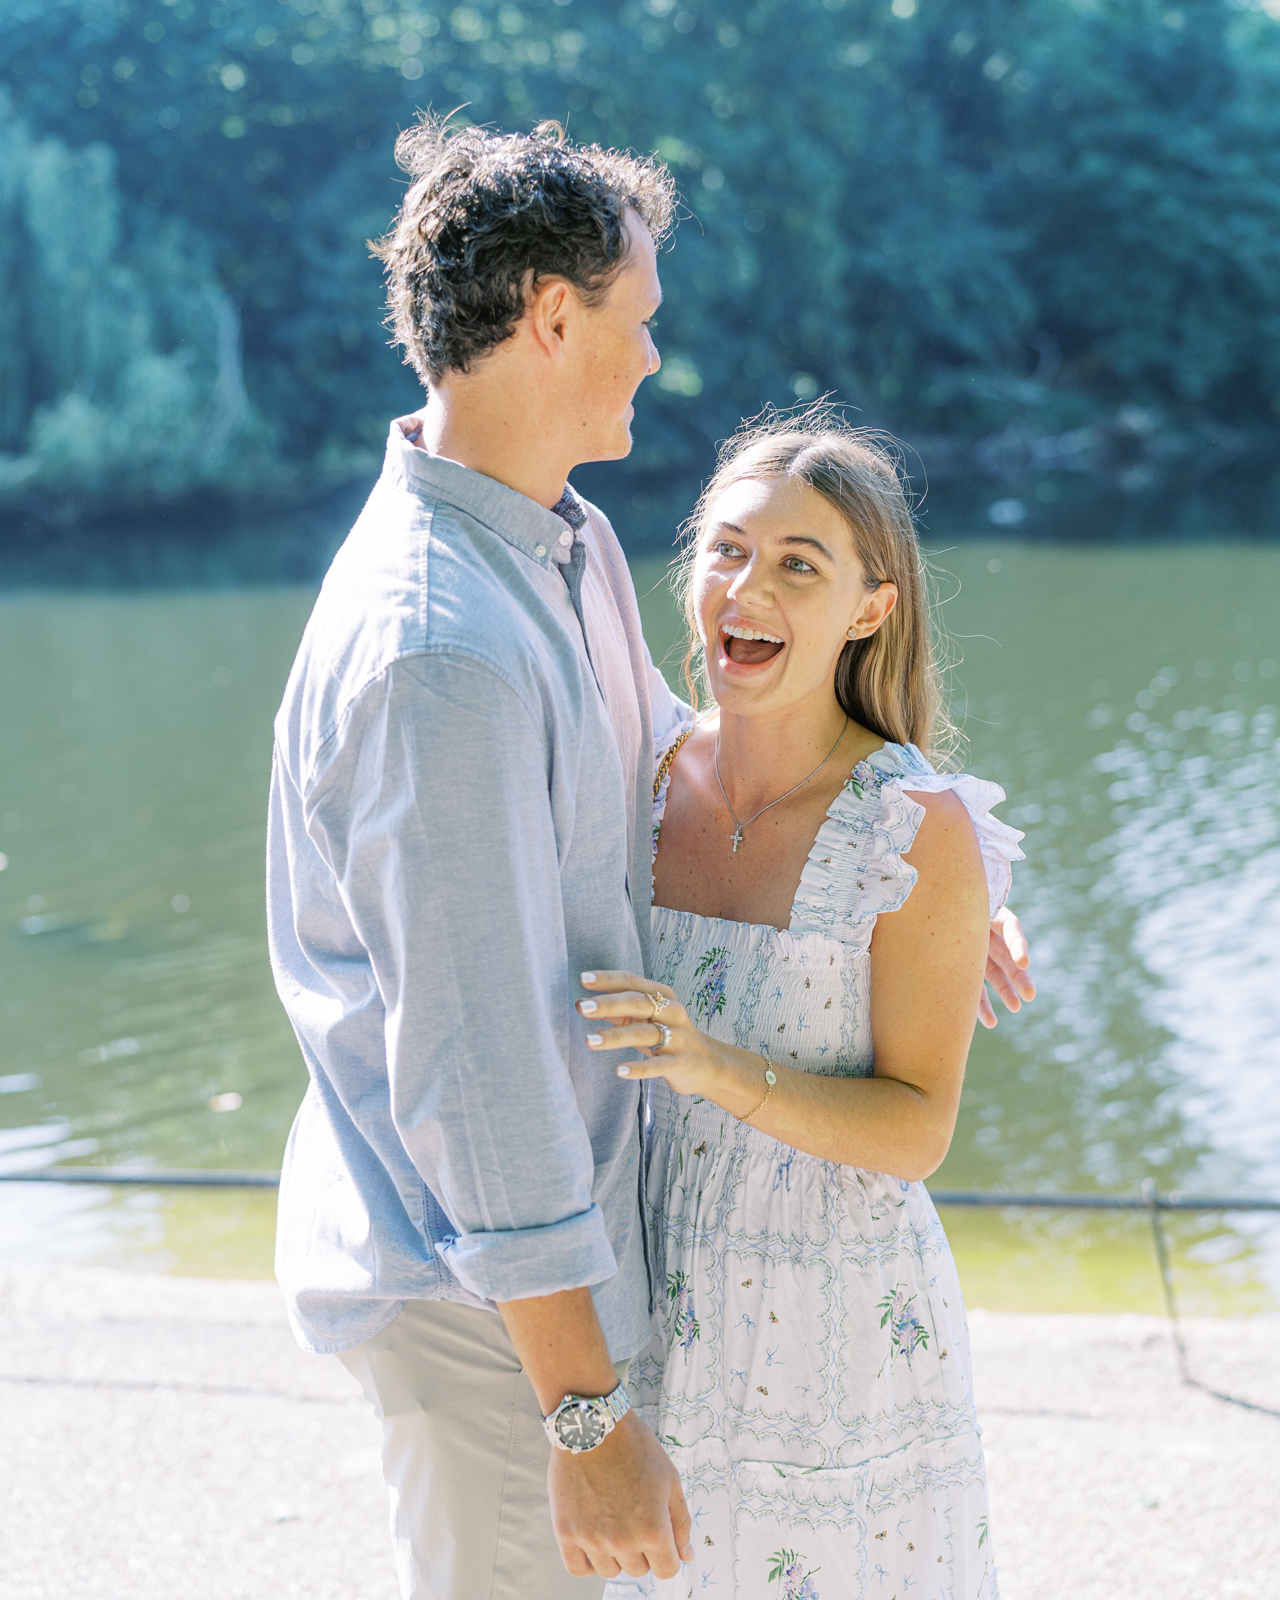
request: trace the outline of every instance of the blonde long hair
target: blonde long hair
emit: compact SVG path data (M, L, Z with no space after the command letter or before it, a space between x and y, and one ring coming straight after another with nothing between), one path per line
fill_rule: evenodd
M744 480L792 479L822 495L841 515L849 529L865 578L874 587L887 582L898 587L898 603L875 634L846 644L837 661L834 687L840 707L854 720L890 742L917 744L936 764L951 763L961 740L945 709L941 665L945 641L935 617L931 580L902 481L899 449L886 435L848 425L834 407L820 403L799 414L770 411L748 422L722 446L717 466L684 530L687 543L675 580L689 635L683 675L696 708L703 670L692 588L693 563L714 501L729 485Z

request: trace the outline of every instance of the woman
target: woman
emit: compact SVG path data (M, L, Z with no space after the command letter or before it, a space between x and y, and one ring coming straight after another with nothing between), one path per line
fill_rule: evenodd
M941 1163L952 1135L982 981L990 916L1004 902L1020 835L988 814L1003 792L968 775L939 774L921 753L946 743L920 549L893 461L871 437L822 416L751 426L729 445L694 517L685 607L718 711L661 754L655 787L654 984L625 973L583 975L592 1048L646 1052L616 1071L654 1079L649 1187L656 1278L666 1299L653 1345L632 1367L632 1390L679 1468L695 1524L696 1564L652 1592L672 1600L708 1590L789 1600L853 1600L854 1596L990 1599L996 1592L962 1296L944 1232L921 1181Z

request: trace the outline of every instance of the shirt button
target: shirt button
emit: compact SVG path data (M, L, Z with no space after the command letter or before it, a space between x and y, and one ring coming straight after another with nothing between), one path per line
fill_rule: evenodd
M535 555L539 558L545 557L547 553L547 548L542 544L540 543L535 546Z
M558 544L567 546L572 544L573 538L573 533L567 530L559 536Z

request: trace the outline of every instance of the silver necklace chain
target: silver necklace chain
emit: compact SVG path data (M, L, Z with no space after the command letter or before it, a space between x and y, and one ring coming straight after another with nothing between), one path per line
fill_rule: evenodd
M832 757L842 741L849 725L849 718L848 714L839 736L825 758L803 779L782 795L759 810L749 818L740 821L728 799L720 774L718 762L719 732L717 728L713 759L717 780L724 803L735 823L735 832L731 836L734 855L743 841L743 830L765 812L788 798L813 778Z

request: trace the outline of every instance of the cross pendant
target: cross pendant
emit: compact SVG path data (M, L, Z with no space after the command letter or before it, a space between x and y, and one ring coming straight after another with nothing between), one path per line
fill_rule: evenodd
M731 836L732 844L733 848L732 853L736 854L743 837L741 824L736 827L735 831Z

